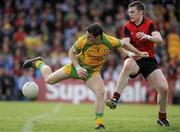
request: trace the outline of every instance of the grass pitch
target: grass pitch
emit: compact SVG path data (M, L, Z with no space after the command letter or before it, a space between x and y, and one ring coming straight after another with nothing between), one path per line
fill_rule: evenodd
M37 102L0 102L0 132L89 132L98 131L93 128L95 127L94 106L93 104L85 104L77 105L57 103ZM180 106L168 105L168 117L172 126L168 128L161 127L156 124L156 121L158 109L158 105L140 105L120 104L116 110L111 110L105 107L105 113L104 118L105 122L106 130L102 130L100 131L113 132L163 132L167 131L174 132L180 132Z

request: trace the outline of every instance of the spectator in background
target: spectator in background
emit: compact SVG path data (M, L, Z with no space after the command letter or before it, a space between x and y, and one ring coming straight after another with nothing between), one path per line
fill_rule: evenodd
M180 63L179 65L178 63L177 68L176 74L177 78L175 82L175 86L173 90L173 103L176 104L180 104Z
M14 41L15 43L20 42L24 42L25 38L26 38L27 34L24 30L24 27L23 26L19 26L18 28L17 26L17 31L15 32L13 38L14 36Z
M63 43L65 43L64 47L65 45L65 50L68 51L72 45L74 40L75 40L77 32L78 32L77 17L77 15L73 12L75 12L74 9L72 9L66 14L64 19L65 21L65 28L64 32L65 42Z
M13 98L12 94L15 87L15 81L13 76L9 75L7 70L5 69L5 65L1 63L0 66L0 100L12 100Z
M28 56L32 56L32 57L39 53L43 50L44 47L43 46L44 43L43 43L41 34L38 34L36 30L32 30L29 34L25 39L25 41L26 47L27 47L29 52L27 53L29 53ZM35 52L36 54L34 54L34 50Z
M180 53L179 55L180 51L180 39L179 35L175 32L170 32L167 36L167 46L168 50L167 48L169 55L171 61L178 59L176 60L180 60Z
M12 73L13 63L13 56L12 55L10 45L11 47L11 42L9 37L4 37L3 39L2 46L0 52L0 63L3 64L5 69L10 73Z

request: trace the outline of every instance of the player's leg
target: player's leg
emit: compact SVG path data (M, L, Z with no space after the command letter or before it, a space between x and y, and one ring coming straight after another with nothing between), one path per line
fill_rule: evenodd
M51 66L46 65L41 57L39 57L32 59L28 60L23 64L23 68L27 68L31 67L34 68L39 69L46 83L50 84L54 84L59 82L69 77L70 75L64 72L64 67L60 69L56 70L58 71L52 72L52 71L50 67Z
M92 90L96 96L95 107L96 123L96 129L98 129L105 128L103 124L103 117L104 109L105 99L104 101L105 90L104 83L100 75L101 74L95 74L97 75L93 75L90 79L85 82L86 86Z
M69 74L65 73L64 71L64 67L61 68L53 72L52 71L50 67L51 66L45 65L40 69L40 70L43 77L46 83L47 83L52 85L61 81L65 79L70 77Z
M134 75L138 73L139 71L139 67L134 59L130 58L129 58L125 60L122 70L119 75L115 90L115 91L112 98L106 102L106 105L110 107L111 109L115 109L116 107L116 105L120 97L120 95L126 86L128 81L128 79L130 75Z
M167 119L166 118L166 107L168 95L168 83L164 75L160 69L157 69L155 70L150 74L149 75L147 78L147 80L149 80L152 85L157 89L158 93L158 100L157 100L160 106L159 115L158 124L162 125L163 126L169 126L169 123Z
M126 86L128 81L128 79L130 75L134 75L138 73L139 71L139 67L134 59L130 58L126 60L125 60L122 70L120 73L120 74L118 78L117 83L115 90L117 92L121 93Z

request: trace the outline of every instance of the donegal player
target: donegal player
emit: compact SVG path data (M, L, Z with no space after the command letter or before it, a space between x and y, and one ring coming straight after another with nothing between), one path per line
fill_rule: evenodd
M24 63L23 67L26 68L32 67L40 70L43 77L48 84L54 84L59 82L67 78L71 78L80 79L84 80L85 85L93 91L96 96L95 107L96 125L96 129L104 129L103 114L105 101L104 100L104 96L105 92L104 83L100 74L100 71L102 66L105 61L105 59L110 52L113 48L117 48L120 52L124 52L127 54L131 54L132 56L132 52L130 52L121 48L122 46L134 52L138 56L145 57L149 56L147 52L141 52L132 46L131 44L124 42L121 43L121 40L105 34L103 31L102 27L98 24L93 24L87 27L87 31L83 36L78 38L78 39L74 44L69 51L69 55L71 59L72 63L69 64L65 66L54 72L52 72L51 68L47 65L44 62L41 57L36 57L38 58L28 60Z

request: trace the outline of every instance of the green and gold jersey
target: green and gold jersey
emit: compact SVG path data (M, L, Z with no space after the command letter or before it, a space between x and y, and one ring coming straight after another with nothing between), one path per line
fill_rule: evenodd
M88 69L89 68L99 67L104 63L107 56L111 50L115 47L121 47L121 41L118 39L114 37L104 34L102 36L102 40L100 44L89 44L87 40L87 36L85 35L82 36L78 38L74 45L73 45L77 52L79 53L77 57L80 65Z

